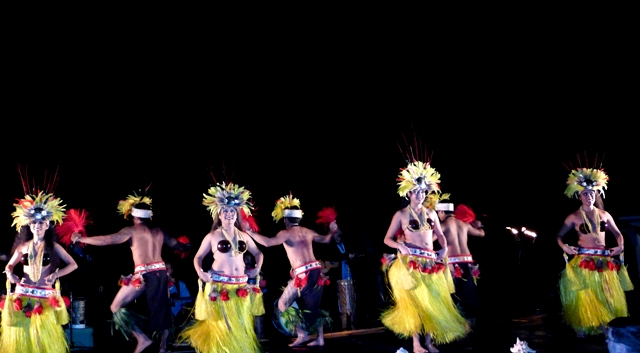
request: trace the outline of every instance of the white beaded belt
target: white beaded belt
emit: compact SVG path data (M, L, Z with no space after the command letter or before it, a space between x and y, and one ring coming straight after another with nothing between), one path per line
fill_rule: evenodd
M314 269L321 268L322 268L322 264L318 261L314 261L316 262L311 262L307 264L301 266L294 269L294 276L296 276L302 273L304 273Z
M473 263L473 259L471 255L459 255L457 256L452 256L448 258L448 263L452 264L457 263Z
M21 296L26 296L36 298L48 298L57 295L57 291L52 288L45 288L25 285L21 284L17 284L15 289L15 293Z
M164 262L160 261L162 262L157 262L140 265L136 265L134 271L135 274L143 274L149 272L164 270L166 270L166 266Z
M436 259L436 253L432 251L422 249L418 248L408 247L410 254L413 255L427 258Z
M230 276L218 274L213 274L211 279L215 282L219 282L231 284L242 284L247 283L248 279L248 275L236 276Z
M589 255L606 256L610 256L610 250L604 249L583 248L579 248L578 250L578 254L581 255Z

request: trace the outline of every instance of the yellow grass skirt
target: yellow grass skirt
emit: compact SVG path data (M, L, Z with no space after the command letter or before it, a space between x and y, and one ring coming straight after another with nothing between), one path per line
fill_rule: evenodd
M200 353L233 353L240 352L244 353L263 352L255 332L254 323L254 316L259 316L265 314L262 292L259 287L245 284L225 284L218 282L208 282L204 287L199 279L199 290L196 298L195 309L196 322L182 331L178 336L178 341L186 341Z
M448 282L445 273L449 271L447 267L435 273L425 273L417 269L409 270L408 261L415 261L424 266L433 260L411 256L399 255L399 258L387 267L389 283L391 287L394 304L382 313L381 320L386 327L403 338L409 338L416 334L431 334L436 344L444 344L464 337L470 331L470 327L453 302Z
M0 332L0 353L64 353L69 351L66 334L61 326L69 322L69 315L63 298L58 294L50 298L34 298L11 293L5 297L2 306L2 320ZM59 283L55 286L59 288Z
M567 263L565 268L562 272L559 285L561 300L563 307L563 320L575 330L591 335L602 333L600 327L606 325L614 318L628 316L626 298L616 266L609 256L577 255ZM603 270L601 272L587 268L581 268L579 263L583 262L583 266L591 261Z

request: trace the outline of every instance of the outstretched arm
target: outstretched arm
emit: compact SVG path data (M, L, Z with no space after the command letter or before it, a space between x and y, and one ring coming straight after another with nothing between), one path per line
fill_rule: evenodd
M173 237L163 232L164 238L164 243L168 246L181 252L189 252L191 249L191 244L185 244L178 241Z
M335 221L334 221L330 223L329 229L330 229L329 233L325 235L321 235L316 232L312 230L313 234L313 240L314 242L323 243L330 243L333 238L338 235L340 231Z
M483 237L485 236L485 232L480 221L479 220L475 220L470 223L467 224L469 225L467 228L467 234L474 236Z
M126 227L116 233L108 235L84 237L81 236L80 233L76 232L72 234L72 240L75 244L76 241L87 244L91 245L102 246L120 244L125 242L129 240L132 236L132 232L130 227Z
M254 241L266 247L276 246L284 243L288 238L288 233L284 231L280 231L275 237L271 238L262 235L254 232L250 230L246 231Z

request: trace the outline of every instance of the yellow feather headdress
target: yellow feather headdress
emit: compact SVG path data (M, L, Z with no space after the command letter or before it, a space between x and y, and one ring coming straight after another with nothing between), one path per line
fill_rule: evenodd
M119 214L123 215L126 220L132 211L133 207L139 203L144 203L150 206L152 205L152 199L148 196L139 196L134 191L134 195L130 195L124 200L119 201L117 208Z
M293 198L291 194L290 195L284 196L278 199L275 206L274 210L272 211L272 215L275 222L277 222L285 216L285 210L291 208L295 206L300 207L300 200L296 198ZM304 213L300 210L299 214L301 217Z
M450 196L450 193L439 193L431 192L425 197L425 201L423 202L423 206L435 210L438 203L444 200L448 200Z
M254 206L250 203L251 193L244 188L232 183L226 184L225 182L209 188L208 194L204 194L203 205L206 205L213 218L225 207L235 207L238 211L242 210L249 217Z
M17 199L18 202L13 205L17 208L11 215L14 217L12 226L16 225L16 229L20 231L21 227L27 225L32 221L52 221L56 224L62 224L65 213L65 209L66 205L62 205L62 200L49 193L47 193L40 191L36 196L30 195L25 195L24 199Z
M408 192L418 189L422 189L431 192L439 193L440 189L438 184L440 181L440 174L431 167L429 163L425 163L420 161L415 161L409 164L406 168L402 168L399 176L397 179L399 187L398 190L398 194L403 197L407 195Z
M601 169L591 168L579 168L571 171L567 180L567 187L564 192L567 197L578 197L580 192L586 189L597 191L604 197L604 191L607 187L607 183L609 179L605 172Z

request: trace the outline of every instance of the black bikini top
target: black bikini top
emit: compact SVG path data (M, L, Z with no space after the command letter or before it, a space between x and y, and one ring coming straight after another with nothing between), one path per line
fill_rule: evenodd
M51 262L51 258L49 254L48 253L44 253L43 255L42 266L48 266ZM24 265L22 266L27 266L29 265L28 254L26 253L24 254L23 254L21 258L21 263Z
M221 252L222 253L227 253L232 250L232 246L231 244L228 240L224 239L226 240L221 240L217 245L217 250ZM239 239L238 244L238 251L242 253L243 253L247 250L247 246L245 241Z
M581 223L579 227L579 231L583 234L589 234L589 230L586 224L585 223ZM607 224L606 223L605 221L601 221L600 224L600 232L604 232L606 229Z

